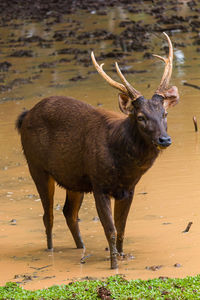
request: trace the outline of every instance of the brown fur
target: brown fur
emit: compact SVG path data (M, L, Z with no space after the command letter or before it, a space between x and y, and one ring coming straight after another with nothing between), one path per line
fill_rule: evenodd
M44 210L44 223L46 228L48 249L52 247L53 206L54 180L66 190L66 201L63 211L68 225L78 248L84 247L79 231L77 219L84 192L94 192L97 210L104 229L110 247L111 257L111 267L116 269L117 265L116 255L123 252L123 240L126 221L133 196L135 186L143 174L151 167L159 152L157 148L157 141L162 137L168 137L166 131L166 122L162 116L164 111L162 98L154 96L151 100L139 99L132 105L132 110L129 116L94 108L90 105L68 97L51 97L44 99L34 106L30 111L22 113L17 120L16 125L21 135L21 139L25 157L26 157L30 172L40 195ZM110 204L110 197L115 197L115 226L112 218ZM136 116L141 112L148 117L148 122L141 125ZM117 233L117 239L115 235L115 229Z

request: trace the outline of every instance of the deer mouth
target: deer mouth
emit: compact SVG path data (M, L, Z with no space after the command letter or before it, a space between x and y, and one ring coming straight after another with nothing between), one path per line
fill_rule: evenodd
M159 150L163 150L167 148L169 146L156 145L157 149Z
M160 145L153 141L152 142L154 146L155 146L157 150L163 150L167 148L169 146L164 146Z
M161 137L156 141L152 141L154 145L155 145L158 150L163 150L170 146L172 142L171 143L171 139L168 135L168 137Z

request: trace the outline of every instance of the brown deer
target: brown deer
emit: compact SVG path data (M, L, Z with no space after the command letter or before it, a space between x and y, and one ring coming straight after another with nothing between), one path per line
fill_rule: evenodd
M116 62L116 69L122 84L111 79L98 64L93 53L91 55L93 63L98 72L111 86L120 90L119 99L119 107L124 114L107 111L101 108L97 108L72 98L61 96L56 96L45 98L35 105L31 110L23 112L18 118L16 125L21 135L22 145L31 175L34 181L41 199L44 211L43 219L46 230L48 249L53 249L52 239L54 186L56 181L61 187L66 188L66 199L63 210L66 221L78 249L84 247L80 233L77 218L83 199L84 193L93 192L95 200L97 211L108 241L110 251L111 265L112 269L118 268L117 255L123 253L123 241L126 222L134 193L134 189L141 177L153 164L161 149L168 147L171 143L171 139L167 132L167 108L176 104L179 98L176 86L169 88L169 83L172 71L173 49L169 36L165 33L169 46L169 57L165 58L154 55L165 62L165 70L159 86L151 99L147 100L124 78ZM114 217L114 223L112 216L110 198L115 198Z

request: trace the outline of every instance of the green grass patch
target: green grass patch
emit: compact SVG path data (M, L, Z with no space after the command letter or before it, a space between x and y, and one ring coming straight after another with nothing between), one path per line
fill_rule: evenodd
M67 285L53 286L47 289L43 289L34 291L26 290L15 283L10 282L0 288L0 299L24 299L28 300L41 299L41 300L48 299L85 299L89 300L102 299L121 299L125 300L138 299L171 299L177 300L180 299L200 299L200 275L193 277L187 277L183 279L160 278L149 280L127 280L120 276L114 276L110 277L104 281L100 280L88 280L72 282Z

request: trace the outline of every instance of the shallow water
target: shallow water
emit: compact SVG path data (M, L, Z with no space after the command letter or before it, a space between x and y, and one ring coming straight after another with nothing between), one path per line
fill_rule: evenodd
M0 217L0 284L10 281L19 282L27 288L42 288L55 284L59 284L86 277L104 277L118 273L133 279L140 278L145 279L161 276L182 277L199 273L200 265L199 257L200 247L200 190L199 186L200 148L199 133L194 131L192 120L193 114L200 120L199 90L183 85L183 80L198 85L200 81L200 58L195 46L190 45L183 48L174 47L175 55L172 83L178 87L180 92L180 103L169 111L168 125L173 144L159 156L153 167L143 177L137 186L133 203L127 223L124 250L129 254L128 259L119 262L119 269L114 271L109 269L109 253L105 250L107 244L103 230L98 219L92 194L86 195L80 213L80 225L82 236L86 246L86 250L77 250L65 222L62 211L65 195L65 191L57 187L55 196L54 217L54 253L45 251L46 241L42 219L43 213L39 197L31 178L21 148L20 139L14 127L15 120L24 107L30 108L42 98L51 95L69 95L94 105L101 104L107 109L118 110L117 92L108 86L95 72L88 75L88 71L94 71L92 65L85 67L72 61L66 62L58 62L61 58L70 59L72 55L50 55L60 49L69 47L82 49L83 45L63 45L63 42L49 42L50 48L37 47L37 43L24 45L10 42L11 37L17 40L19 36L39 35L51 41L52 31L61 30L68 26L77 27L77 19L85 28L78 30L89 30L92 26L103 27L115 32L116 20L124 20L127 16L121 8L110 9L107 16L97 16L82 12L80 16L67 16L61 24L55 24L48 32L46 23L21 23L0 28L1 38L1 61L8 61L13 64L8 73L2 72L6 84L17 78L31 79L33 83L15 85L12 89L1 93L0 125L0 198L1 202ZM152 59L142 59L143 53L131 53L129 59L135 60L132 64L136 70L148 70L144 73L127 75L128 80L147 97L151 96L159 83L163 70L162 64ZM33 57L8 57L9 54L19 49L32 50L37 54ZM101 49L111 48L109 40L88 46L88 53L92 47L98 55ZM192 33L177 33L172 36L172 41L181 42L192 39ZM156 43L157 54L162 54L162 41L158 36L152 35L152 43ZM107 59L104 69L116 79L115 73L111 72L115 59ZM188 233L182 232L190 221L194 223ZM53 63L51 68L37 67L44 62ZM80 75L86 80L69 81L69 79ZM161 266L156 272L148 268L152 266ZM86 256L85 263L81 264L81 258Z

